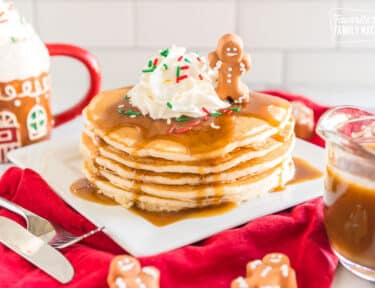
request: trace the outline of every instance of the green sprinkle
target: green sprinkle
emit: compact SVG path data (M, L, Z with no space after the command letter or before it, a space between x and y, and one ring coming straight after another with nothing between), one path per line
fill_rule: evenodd
M187 121L191 118L181 116L181 117L176 118L175 120L179 122Z
M148 67L152 67L152 60L149 60L148 63Z
M123 112L123 114L128 115L137 115L135 116L141 115L141 112L130 110L126 110L128 111Z
M168 69L168 65L164 63L163 66L166 71Z
M129 100L131 98L127 95L125 95L124 98L124 100Z
M222 115L222 113L218 112L214 112L209 115L213 117L218 117Z
M238 107L233 107L229 108L229 109L236 112L240 112L240 108Z
M166 104L169 109L172 109L173 107L172 103L168 102Z
M155 71L156 67L155 65L154 67L147 69L143 69L142 72L147 73L149 73Z
M180 66L178 66L176 72L176 77L179 77L180 75Z
M18 40L14 37L11 37L12 44L13 43L14 43Z
M160 54L161 56L166 57L167 57L169 53L169 49L168 48L163 50L160 52Z
M121 114L125 113L124 112L124 111L121 107L119 110L118 108L118 113Z
M187 63L191 63L191 61L189 59L185 58L184 57L184 61Z

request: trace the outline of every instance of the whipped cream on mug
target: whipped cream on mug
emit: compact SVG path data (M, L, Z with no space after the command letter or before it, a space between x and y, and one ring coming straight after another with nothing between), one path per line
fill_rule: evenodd
M25 79L33 76L37 76L44 72L49 72L50 60L48 52L45 46L32 27L18 12L15 8L13 3L9 2L0 1L0 82L6 82L18 79Z
M144 115L148 114L152 119L166 119L175 118L183 116L196 117L201 117L207 114L205 111L214 112L220 109L228 107L229 103L222 101L217 95L215 88L215 72L208 66L205 58L195 53L186 53L186 48L173 46L170 48L162 50L159 54L151 58L143 69L139 83L132 88L128 93L132 105L137 107Z
M31 25L26 21L24 17L20 15L14 7L13 3L9 2L0 1L0 46L14 42L30 38L35 35L35 33Z

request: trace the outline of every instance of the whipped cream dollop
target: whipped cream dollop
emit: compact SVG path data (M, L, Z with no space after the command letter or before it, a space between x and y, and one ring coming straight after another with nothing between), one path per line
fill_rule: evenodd
M44 72L48 72L50 67L50 59L48 51L44 44L34 30L30 24L26 22L24 18L20 15L11 2L5 2L0 0L0 82L7 82L19 79L26 79L30 77L36 77Z
M186 53L186 48L173 46L170 48L162 50L159 54L151 58L143 69L139 83L132 88L128 93L132 105L138 108L143 115L148 115L154 119L164 119L177 118L182 116L197 117L201 117L207 114L207 110L211 113L223 108L229 107L229 103L222 101L218 96L215 90L215 72L208 66L205 58L195 53Z
M16 9L14 8L14 4L11 2L0 1L0 46L31 38L35 35L34 29L32 27L25 19L24 17L20 15Z

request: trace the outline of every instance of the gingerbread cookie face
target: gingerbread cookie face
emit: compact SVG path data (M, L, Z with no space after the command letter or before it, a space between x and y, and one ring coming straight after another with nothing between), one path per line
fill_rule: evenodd
M216 53L217 53L219 58L222 62L229 63L239 63L243 57L243 43L242 39L238 36L234 34L225 34L225 35L221 37L218 43Z
M262 260L255 260L248 263L246 269L246 278L242 277L239 277L232 282L231 288L256 288L267 287L290 288L297 288L296 278L295 271L290 267L290 263L289 259L286 255L279 253L271 253L264 256Z
M250 70L250 58L243 50L243 41L238 35L232 34L224 34L218 42L217 49L209 54L208 57L210 67L217 71L218 77L216 92L222 100L229 100L237 102L247 102L249 99L249 89L245 84L241 82L241 77L246 71Z
M159 288L160 274L158 270L154 267L147 267L141 268L139 261L133 257L125 255L123 256L118 256L113 259L111 263L109 272L107 282L110 288Z

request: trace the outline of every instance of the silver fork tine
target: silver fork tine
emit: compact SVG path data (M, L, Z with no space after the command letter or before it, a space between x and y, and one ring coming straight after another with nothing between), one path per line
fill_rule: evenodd
M102 226L88 232L80 236L76 236L70 237L68 236L63 239L60 239L54 243L51 244L51 246L58 249L62 249L72 245L81 241L84 239L89 237L103 230L106 227Z
M78 236L74 235L57 224L53 223L42 217L33 213L30 211L20 206L1 197L0 198L0 206L9 210L21 216L25 219L27 225L27 229L33 234L39 237L53 247L60 249L65 248L78 242L104 229L104 227L100 227L86 233Z

